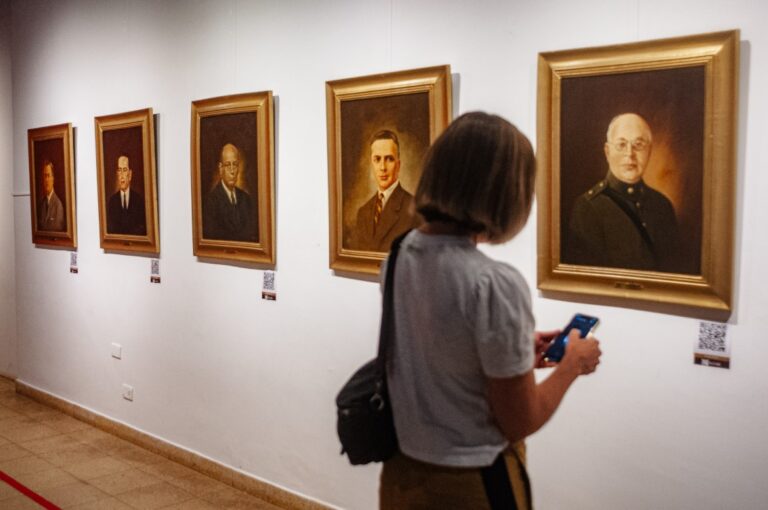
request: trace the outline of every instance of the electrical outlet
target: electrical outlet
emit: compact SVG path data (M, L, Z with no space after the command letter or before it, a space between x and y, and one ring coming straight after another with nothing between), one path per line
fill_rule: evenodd
M123 398L129 401L133 401L134 399L134 388L131 386L127 384L123 384L123 395L122 393Z
M121 359L122 354L121 353L122 349L121 345L116 343L112 343L111 345L112 347L111 357L118 359Z

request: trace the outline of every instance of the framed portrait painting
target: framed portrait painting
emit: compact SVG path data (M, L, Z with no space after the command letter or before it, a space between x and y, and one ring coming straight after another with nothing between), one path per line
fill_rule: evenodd
M413 209L413 198L421 173L422 160L430 144L451 121L451 68L446 65L326 82L328 146L330 242L330 268L341 271L376 274L393 240L404 232L418 225L418 218Z
M74 184L74 167L73 130L70 123L37 128L28 130L28 150L30 185L30 201L32 225L32 239L34 244L73 248L77 248L76 210Z
M155 164L155 137L153 113L151 108L141 110L97 117L95 123L101 249L108 250L157 254L161 251L158 224L156 171Z
M538 287L545 293L666 312L722 320L730 316L731 300L736 164L736 131L739 31L730 31L614 46L543 53L539 57L538 86Z
M264 91L192 101L191 142L191 157L194 255L204 258L221 259L275 265L273 96L271 91Z

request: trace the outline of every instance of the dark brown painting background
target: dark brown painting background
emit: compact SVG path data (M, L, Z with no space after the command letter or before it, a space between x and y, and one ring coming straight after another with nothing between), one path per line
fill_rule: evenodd
M54 166L54 190L63 205L64 211L65 225L64 230L67 231L67 211L68 205L66 191L66 185L64 155L64 142L62 138L57 138L53 139L33 141L34 173L34 182L32 187L34 190L35 217L37 222L37 205L44 195L42 180L42 174L43 164L46 160L50 160Z
M663 193L673 203L680 228L685 260L690 261L689 273L701 274L703 158L705 98L705 66L646 71L597 76L563 78L561 88L561 159L560 163L561 175L561 255L565 250L571 209L576 198L606 176L608 168L603 148L609 123L616 115L631 112L641 115L650 125L653 138L651 157L643 178L647 184Z
M146 204L149 200L149 193L145 188L143 151L142 130L141 126L107 130L102 132L104 165L104 196L105 208L110 198L118 189L116 170L118 163L118 158L123 155L129 157L129 167L132 171L131 188L139 192L145 199Z
M220 181L218 166L221 149L227 143L231 143L238 147L242 158L240 171L236 185L250 194L255 204L258 200L257 119L257 112L247 112L200 117L200 178L201 202L206 199L208 192Z
M422 160L430 144L429 96L427 92L421 92L392 96L342 101L340 106L341 154L341 177L342 239L348 240L355 225L357 210L374 195L376 186L371 173L370 150L370 139L378 130L387 129L395 132L399 138L401 164L399 177L402 187L411 194L415 193L421 173Z

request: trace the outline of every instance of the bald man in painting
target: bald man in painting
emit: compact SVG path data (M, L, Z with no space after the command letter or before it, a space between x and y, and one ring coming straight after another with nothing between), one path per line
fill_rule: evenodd
M222 148L219 156L218 169L219 181L206 196L203 205L203 237L207 239L233 241L258 242L258 224L253 200L250 194L236 185L243 163L241 151L234 144L226 143Z
M604 151L609 170L606 176L585 193L578 197L571 212L562 263L654 271L681 272L680 238L674 208L668 198L645 183L643 178L652 150L652 131L645 119L634 113L624 113L613 118L608 127Z

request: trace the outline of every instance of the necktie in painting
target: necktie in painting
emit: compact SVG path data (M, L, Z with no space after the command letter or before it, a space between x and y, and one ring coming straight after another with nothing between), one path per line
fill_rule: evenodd
M383 207L383 194L378 192L374 216L374 227L377 225L381 215Z

